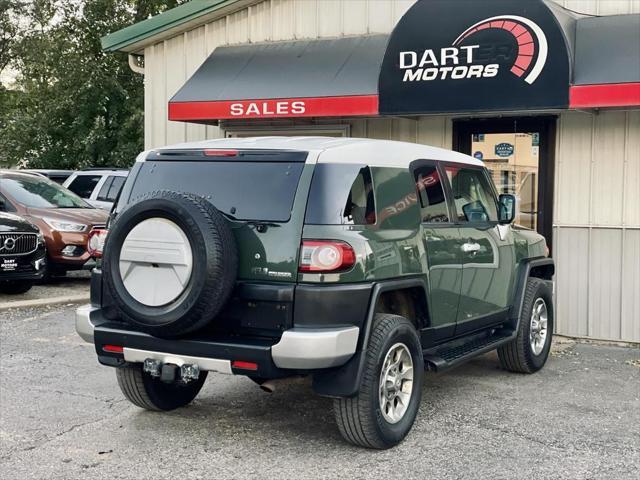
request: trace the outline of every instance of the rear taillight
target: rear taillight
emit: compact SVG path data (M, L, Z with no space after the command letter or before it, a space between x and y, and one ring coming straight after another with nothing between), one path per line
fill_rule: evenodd
M204 155L207 156L229 157L234 157L238 155L238 151L236 150L221 150L209 149L205 149L204 151Z
M355 253L352 247L344 242L330 241L303 240L301 248L301 256L300 260L299 271L304 272L337 272L347 270L353 266L355 262Z
M102 255L108 232L108 229L101 229L95 228L90 231L88 238L87 245L87 250L89 254L93 257L101 257Z

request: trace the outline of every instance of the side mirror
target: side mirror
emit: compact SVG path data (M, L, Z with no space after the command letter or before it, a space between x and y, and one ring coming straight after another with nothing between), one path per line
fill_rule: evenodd
M512 223L515 217L516 209L516 199L514 195L508 194L501 194L499 197L499 224L508 224Z

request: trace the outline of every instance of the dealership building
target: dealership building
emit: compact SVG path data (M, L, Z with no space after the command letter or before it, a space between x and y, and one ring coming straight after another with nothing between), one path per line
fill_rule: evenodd
M145 144L147 148L221 137L276 135L347 136L408 141L458 150L484 160L500 193L513 193L519 198L516 222L545 235L556 263L556 334L640 343L640 2L629 0L195 0L102 38L104 51L127 51L131 68L145 76Z

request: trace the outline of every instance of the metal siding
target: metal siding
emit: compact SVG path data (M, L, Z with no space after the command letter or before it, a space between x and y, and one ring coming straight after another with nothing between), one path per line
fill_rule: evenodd
M555 289L556 313L556 333L567 335L587 336L589 334L587 325L588 313L588 296L589 292L588 277L588 265L589 237L588 230L579 228L557 229L554 241L554 257L556 262Z
M579 112L568 112L561 115L558 124L556 163L556 168L558 173L555 191L556 213L555 222L562 224L587 224L589 219L589 195L591 171L592 145L592 129L593 119L592 115Z
M187 32L185 39L186 42L185 49L190 54L185 55L186 69L186 74L185 78L189 78L203 62L207 57L206 34L205 26ZM186 141L195 141L204 139L206 136L206 129L205 125L186 123Z
M368 19L369 33L382 33L391 32L395 24L393 17L393 0L369 0Z
M627 341L640 342L640 233L640 229L626 230L624 233L624 247L622 261L621 287L622 291L621 314L621 327L620 338Z
M343 35L347 35L366 34L368 30L367 19L367 13L369 5L367 0L343 0L343 10L342 14L344 19Z
M623 220L625 225L640 227L640 111L628 111L627 116L626 149L624 169L624 215Z
M623 180L623 171L626 127L626 112L603 112L595 116L595 125L593 146L594 150L591 178L591 206L590 225L620 225L622 220Z
M332 37L341 35L343 29L342 20L342 4L341 0L322 0L318 2L317 16L318 28L318 37Z
M295 38L295 4L290 0L271 0L272 35L271 38L274 40L287 40Z
M186 79L185 64L185 50L184 39L185 35L181 35L165 41L166 77L166 86L164 94L165 109L168 101L184 83ZM167 122L166 133L166 143L170 144L184 142L186 139L186 124L183 122L172 122L164 120ZM165 113L165 119L168 118Z
M272 26L275 22L276 18L272 23L272 3L268 0L249 7L249 38L251 42L262 42L271 39L272 33Z
M293 0L295 5L295 38L316 38L318 35L318 6L319 0Z

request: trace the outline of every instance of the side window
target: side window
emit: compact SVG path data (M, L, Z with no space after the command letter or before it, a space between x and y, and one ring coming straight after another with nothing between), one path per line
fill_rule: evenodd
M101 176L97 175L78 175L70 184L67 188L82 198L89 198L95 187L100 180Z
M109 176L104 183L101 188L99 194L98 192L97 200L102 201L107 201L108 193L110 187L112 183L114 178L113 176Z
M122 176L118 176L113 178L113 180L109 189L107 196L107 200L111 202L115 201L127 178Z
M463 168L447 166L446 170L451 186L458 221L467 222L486 222L498 220L497 202L490 185L482 169Z
M309 194L305 219L305 223L322 225L343 224L361 225L374 224L376 220L373 186L369 167L356 164L317 164L315 168Z
M422 222L432 223L445 222L449 222L449 217L446 200L442 183L436 167L434 166L424 166L417 168L414 172L418 196L420 201Z
M116 198L126 179L126 177L118 176L109 176L105 182L100 190L97 200L111 202L115 201Z

